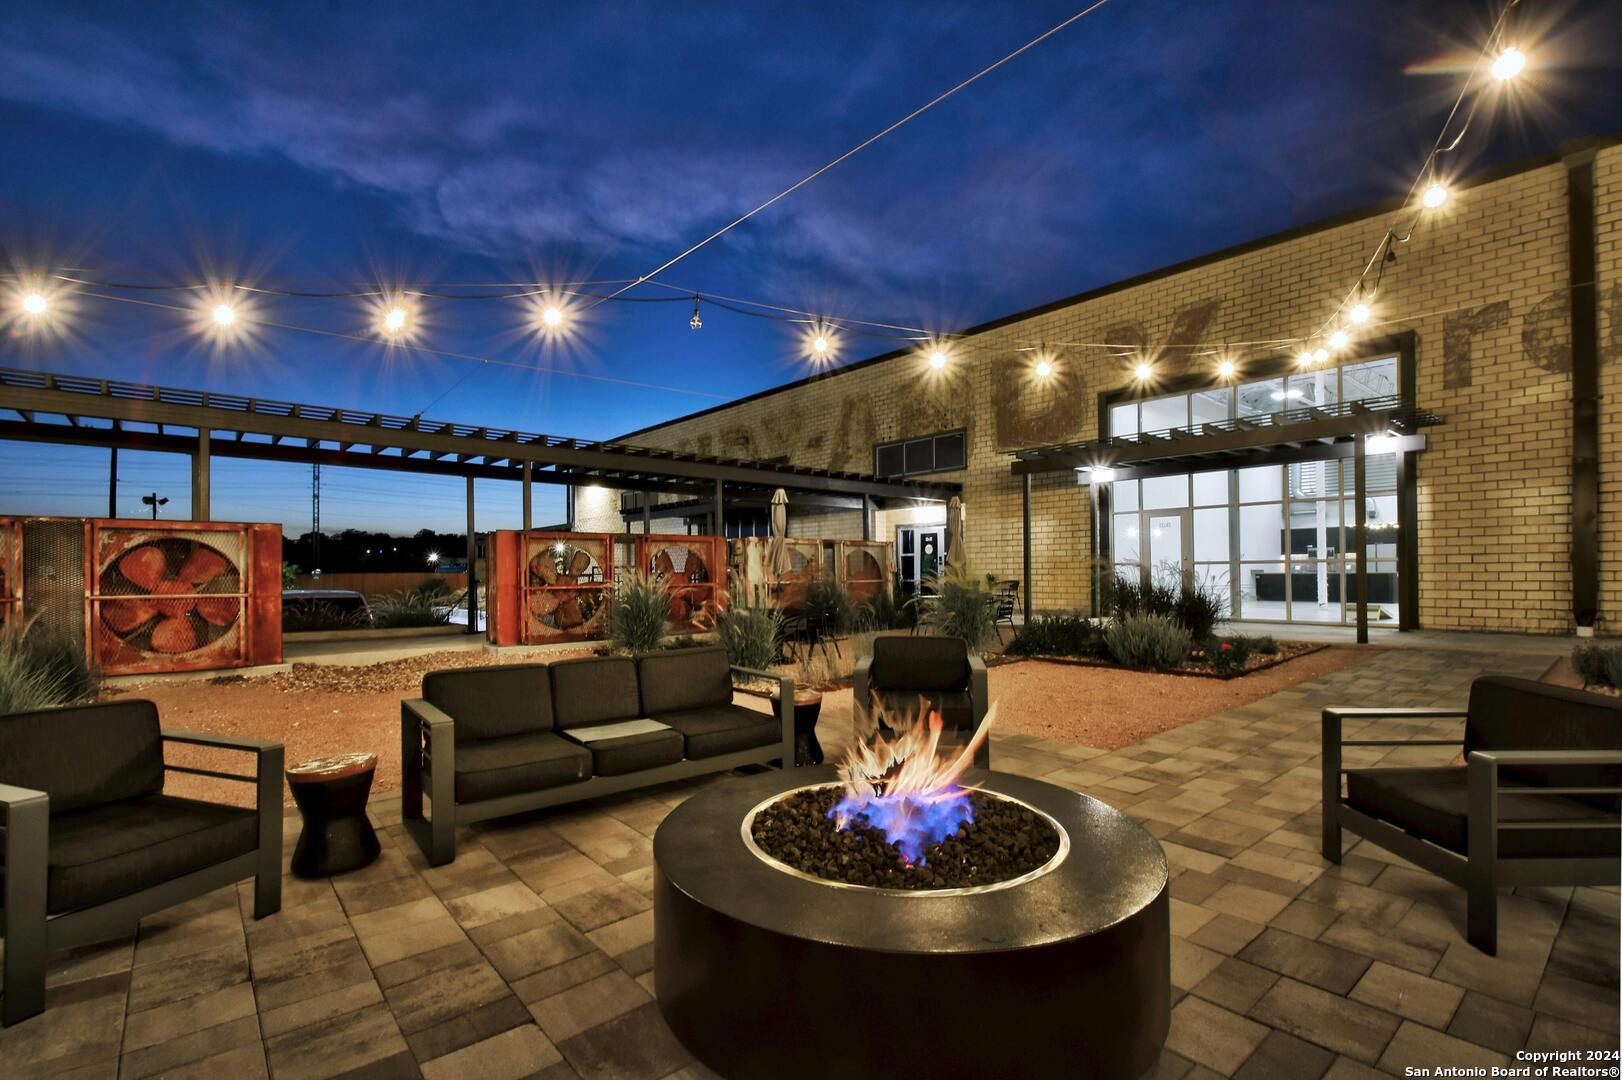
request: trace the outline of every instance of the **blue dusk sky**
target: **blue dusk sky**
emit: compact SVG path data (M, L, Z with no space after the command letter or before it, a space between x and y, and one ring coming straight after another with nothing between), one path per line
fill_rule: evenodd
M0 16L0 269L18 274L69 268L82 279L146 285L230 281L312 293L417 285L619 280L636 277L1080 8L1076 2L698 3L86 3L9 0ZM566 340L536 339L521 303L422 300L413 340L454 357L366 343L374 316L361 300L262 297L242 309L250 340L218 347L182 312L199 294L88 287L57 297L48 333L12 320L0 334L0 364L596 438L614 436L810 373L797 328L705 305L702 331L689 330L692 292L749 298L846 317L950 331L1406 191L1498 7L1484 2L1114 0L662 274L671 291L647 285L573 317ZM1449 168L1468 171L1555 149L1562 139L1622 129L1621 24L1607 0L1521 0L1511 36L1533 56L1515 107L1479 121ZM462 530L461 481L326 469L323 528ZM0 443L0 513L106 514L106 450ZM216 459L214 516L309 528L309 468ZM187 463L178 455L122 454L120 513L139 514L142 493L167 495L166 516L187 515ZM480 529L517 525L517 485L480 482ZM887 351L893 342L844 334L840 363ZM539 488L536 520L561 520L560 493ZM16 278L0 281L10 318Z

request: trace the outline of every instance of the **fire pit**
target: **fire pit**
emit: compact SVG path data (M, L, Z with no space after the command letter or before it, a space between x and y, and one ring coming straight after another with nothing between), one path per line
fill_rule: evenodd
M1158 844L1142 827L1098 800L1029 778L960 769L973 747L949 764L916 749L898 759L881 745L879 761L762 774L717 785L687 800L664 820L655 837L655 979L659 1006L671 1028L698 1058L725 1077L1040 1076L1139 1077L1154 1065L1169 1025L1169 904L1167 864ZM852 844L841 836L864 829L901 837L886 844L898 863L855 874L820 847ZM946 807L940 830L907 837L920 812L935 814ZM817 838L787 843L813 819L804 802L830 824ZM798 823L776 839L756 826L785 814ZM986 843L1013 855L984 874ZM928 766L927 785L906 772Z

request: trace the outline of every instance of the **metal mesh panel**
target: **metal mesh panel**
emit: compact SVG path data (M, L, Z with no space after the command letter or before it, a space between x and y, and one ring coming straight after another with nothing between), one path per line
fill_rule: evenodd
M612 565L609 540L602 537L526 534L524 538L524 639L526 643L586 639L604 636L607 610L609 569Z
M229 666L244 661L243 613L245 597L245 537L239 529L138 529L98 528L95 533L96 571L92 601L92 647L95 660L108 672L154 671Z
M20 552L21 522L9 519L0 519L0 626L21 613L21 573Z
M669 620L675 630L685 632L708 629L720 602L719 574L724 573L724 541L710 536L686 541L671 541L654 538L641 542L640 567L671 587Z
M83 648L84 643L85 595L84 528L81 520L25 522L23 537L23 569L24 615L38 628Z

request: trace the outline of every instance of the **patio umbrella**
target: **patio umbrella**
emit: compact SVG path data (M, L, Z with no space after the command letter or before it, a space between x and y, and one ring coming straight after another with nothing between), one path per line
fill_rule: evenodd
M964 520L964 507L960 497L954 496L948 503L946 519L947 540L946 549L946 563L948 568L965 569L966 558L963 546Z
M775 490L771 500L769 527L770 537L767 550L767 570L774 579L779 579L794 568L786 540L788 498L784 489L780 488Z

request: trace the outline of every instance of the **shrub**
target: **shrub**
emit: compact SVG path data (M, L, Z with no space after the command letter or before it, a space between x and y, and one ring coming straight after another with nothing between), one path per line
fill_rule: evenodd
M1053 613L1036 615L1030 623L1021 627L1005 650L1007 654L1018 656L1045 656L1100 657L1104 652L1102 632L1092 620L1078 614Z
M1244 670L1250 658L1256 651L1256 641L1243 635L1211 638L1204 647L1205 658L1213 671L1222 674L1233 674Z
M1280 647L1274 638L1270 635L1265 635L1253 640L1254 652L1265 655L1276 655L1280 653Z
M1136 614L1150 614L1168 617L1188 631L1193 641L1202 641L1210 636L1216 624L1226 613L1226 600L1220 587L1206 580L1180 581L1175 585L1153 580L1146 586L1118 576L1113 578L1105 593L1105 606L1114 618L1120 619Z
M820 626L826 633L838 633L847 631L852 628L855 610L843 588L833 579L819 576L809 583L806 590L802 611L809 622Z
M729 605L715 616L715 627L720 643L726 650L730 664L763 671L777 661L783 626L783 614L759 597L745 597L735 583Z
M972 649L979 650L995 633L993 598L981 578L966 570L948 569L946 573L931 579L935 594L925 611L923 622L933 633L963 639Z
M1132 667L1151 667L1158 670L1169 670L1181 666L1189 657L1193 641L1187 631L1165 615L1139 613L1116 619L1104 632L1104 639L1111 655L1120 664Z
M797 661L795 680L797 687L821 691L838 687L851 681L857 659L871 654L873 641L877 634L869 631L859 631L851 634L838 651L834 651L831 644L826 650L820 645L809 650L806 656Z
M421 580L410 590L413 595L418 595L442 602L448 601L454 592L453 588L445 578L440 576L428 576Z
M362 628L369 624L364 610L344 610L327 601L302 602L284 604L282 615L283 632L323 631Z
M414 590L381 595L368 599L372 625L377 628L395 628L428 627L449 624L451 611L447 599Z
M284 561L281 566L283 589L295 588L297 579L303 574L302 568L297 564Z
M620 653L644 653L658 649L664 637L670 602L669 587L665 582L642 570L618 576L614 584L607 614L608 637L613 650Z
M1575 672L1582 679L1584 686L1598 685L1622 688L1622 646L1606 646L1594 644L1578 645L1573 651L1572 660Z
M70 642L35 623L12 623L0 628L0 715L62 705L94 697L100 680L85 661L81 651Z
M893 592L881 592L872 600L858 607L854 619L855 627L874 630L905 629L915 625L917 616L916 609L911 603L900 600Z

